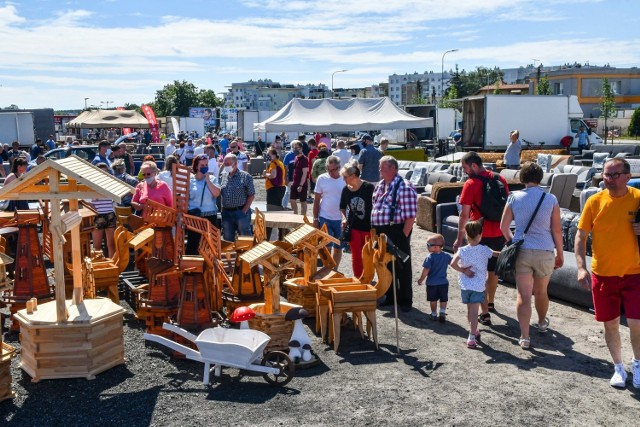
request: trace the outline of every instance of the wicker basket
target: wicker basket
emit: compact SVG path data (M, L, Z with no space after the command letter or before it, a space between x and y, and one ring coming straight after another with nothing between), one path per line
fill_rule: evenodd
M299 305L306 309L309 313L309 317L314 317L316 313L316 297L314 289L312 287L302 284L303 280L302 278L295 278L285 281L283 284L286 291L286 298L289 303Z
M261 303L248 306L255 311L256 316L249 321L250 328L263 332L270 336L271 340L265 349L268 351L275 350L288 351L290 338L293 332L294 322L285 320L285 313L292 308L300 306L286 303L281 303L281 312L276 314L264 314L265 303Z

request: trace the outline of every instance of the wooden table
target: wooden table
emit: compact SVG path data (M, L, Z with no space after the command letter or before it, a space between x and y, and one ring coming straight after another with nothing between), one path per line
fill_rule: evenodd
M304 224L304 215L295 214L284 211L274 211L270 212L264 212L265 220L265 226L270 229L275 228L279 229L280 240L282 239L283 231L286 229L292 229ZM255 223L255 214L252 214L252 224Z

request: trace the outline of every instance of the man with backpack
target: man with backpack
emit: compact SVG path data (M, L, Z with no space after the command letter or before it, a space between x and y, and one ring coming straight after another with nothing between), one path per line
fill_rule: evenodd
M482 239L480 243L487 246L496 251L500 251L505 243L505 239L500 229L500 222L509 191L507 182L502 176L485 169L479 155L472 151L465 154L461 160L462 169L470 178L464 183L459 202L462 206L459 218L458 235L453 247L455 253L464 244L465 224L470 220L481 220L483 224ZM492 257L488 263L488 273L486 283L486 294L478 320L484 325L491 325L491 318L489 311L494 311L494 299L499 279L495 273L496 258Z

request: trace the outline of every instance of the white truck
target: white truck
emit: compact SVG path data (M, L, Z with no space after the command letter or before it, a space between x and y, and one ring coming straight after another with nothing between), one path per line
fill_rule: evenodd
M526 140L536 148L562 148L561 140L568 135L572 138L570 150L577 149L578 140L574 137L583 125L589 134L589 143L594 144L603 144L602 139L583 121L583 113L576 96L556 95L485 95L463 98L463 148L485 151L505 151L509 142L509 132L518 129L521 141Z
M12 145L10 144L14 141L19 141L22 147L31 147L35 141L34 120L32 112L0 112L0 143Z

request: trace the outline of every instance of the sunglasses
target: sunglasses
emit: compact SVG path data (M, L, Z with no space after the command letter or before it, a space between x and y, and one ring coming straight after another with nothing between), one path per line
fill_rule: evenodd
M617 173L604 173L602 174L605 178L610 179L617 179L621 176L627 174L615 172Z
M429 248L434 247L441 247L444 245L437 244L427 243L427 247Z

